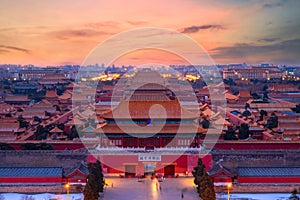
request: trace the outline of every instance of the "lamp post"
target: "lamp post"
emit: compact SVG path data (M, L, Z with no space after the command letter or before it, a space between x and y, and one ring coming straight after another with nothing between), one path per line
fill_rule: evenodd
M232 187L232 183L228 183L227 185L228 199L229 200L230 200L230 190Z
M67 198L65 199L70 200L70 192L69 194L70 184L68 183L66 183L65 186L67 193Z

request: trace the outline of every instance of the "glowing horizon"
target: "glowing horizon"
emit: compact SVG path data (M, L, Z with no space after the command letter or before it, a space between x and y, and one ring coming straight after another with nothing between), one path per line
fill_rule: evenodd
M1 9L0 18L0 64L32 64L40 66L74 64L81 64L86 56L98 45L115 34L137 28L146 27L152 27L172 29L187 35L203 47L213 59L215 63L225 64L232 63L261 63L286 64L300 64L299 56L300 51L299 20L298 8L300 7L300 2L288 0L262 1L255 0L247 1L223 0L202 1L190 0L186 1L172 0L145 2L135 0L125 5L122 1L98 1L94 0L82 1L36 1L32 0L24 1L4 1L0 2ZM171 64L184 64L182 60L170 55L157 53L145 54L139 52L121 59L123 65L138 65L147 62L159 62Z

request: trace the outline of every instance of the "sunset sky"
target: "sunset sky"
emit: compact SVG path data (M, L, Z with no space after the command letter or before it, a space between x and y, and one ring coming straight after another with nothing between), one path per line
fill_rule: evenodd
M192 38L206 50L216 63L224 64L229 63L240 63L245 62L254 64L267 62L277 64L300 64L300 0L268 0L264 1L254 0L245 1L233 0L213 0L209 1L193 0L155 0L149 1L133 0L128 2L111 0L107 1L95 0L76 1L72 0L61 1L57 0L26 0L22 1L12 0L0 0L0 64L8 63L15 64L34 64L39 66L73 64L81 64L90 52L103 41L120 32L143 27L152 27L172 29L187 35ZM161 62L159 61L167 59L169 63L180 64L181 60L164 53L146 51L127 55L122 61L123 64L138 64L137 60ZM145 36L144 40L152 40Z

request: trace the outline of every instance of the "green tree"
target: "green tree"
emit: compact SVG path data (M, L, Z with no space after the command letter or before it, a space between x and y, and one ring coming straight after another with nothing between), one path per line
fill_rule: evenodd
M245 110L242 114L242 116L246 116L246 117L251 115L251 112L247 110Z
M272 113L271 116L267 121L266 127L270 129L275 128L278 126L278 118L275 113Z
M297 104L295 108L292 108L293 111L297 113L300 113L300 104ZM299 85L299 87L300 87L300 86Z
M216 200L216 195L215 193L213 180L209 177L207 173L205 172L201 179L200 183L199 192L198 190L199 196L200 196L202 200Z
M60 107L61 106L55 105L52 106L56 108L57 109L55 110L60 112L61 111Z
M0 150L14 150L14 149L10 144L6 143L0 143Z
M202 128L208 129L210 125L210 121L205 117L203 117L203 119L200 123L202 126Z
M72 140L75 138L79 138L79 136L76 126L74 126L76 125L72 126L69 135L68 133L68 137L71 141Z
M238 135L239 139L247 139L249 136L250 135L249 126L248 124L243 123L239 128L239 133Z
M235 138L235 129L234 131L233 127L229 127L224 136L224 140L234 140Z
M198 191L200 190L200 184L201 178L203 175L205 171L205 165L203 163L201 158L198 158L198 163L196 167L194 167L194 171L193 169L192 173L194 177L194 182L197 187Z
M98 190L99 192L103 192L104 185L104 181L103 176L101 163L100 162L98 158L97 161L94 163L89 163L88 166L89 172L94 175L97 183Z
M38 148L41 150L53 150L53 148L51 144L45 143L40 143Z
M268 97L268 92L266 90L263 94L263 100L264 102L268 102L269 96Z
M262 97L256 93L252 93L251 95L253 99L260 99Z
M47 111L45 111L45 116L47 116L51 117L51 113Z
M104 179L102 166L101 163L99 159L98 158L95 164L95 172L94 174L97 179L97 184L100 192L103 192L104 187L105 183Z
M293 111L297 113L300 113L300 104L297 104L295 108L292 108ZM300 87L300 86L299 85L299 87Z
M21 149L24 150L39 150L39 148L33 143L23 143L25 144L21 144Z
M84 199L87 200L91 200L98 199L99 195L99 192L103 192L104 187L105 183L103 176L101 163L98 158L97 161L94 163L89 163L88 166L89 174L87 179L87 183L84 190Z
M38 116L34 116L33 120L34 118L34 121L41 123L42 121Z
M97 185L97 182L94 175L93 174L89 174L87 177L87 182L84 189L84 200L98 200L99 196L99 192L97 188L98 187L94 187Z
M258 120L256 121L262 121L264 116L268 116L268 113L264 110L260 110L260 116Z
M245 110L246 110L250 109L250 105L251 104L247 103L245 105Z
M29 124L29 122L28 122L24 119L22 115L19 116L17 121L19 122L19 128L28 128Z
M44 127L39 125L36 130L35 133L35 138L36 140L40 140L47 139L47 138L49 131L45 128Z
M215 200L216 198L216 196L214 188L213 180L210 178L205 170L205 166L203 163L201 157L200 159L199 157L197 166L194 169L192 173L194 177L194 182L196 186L197 184L197 189L198 193L202 200Z

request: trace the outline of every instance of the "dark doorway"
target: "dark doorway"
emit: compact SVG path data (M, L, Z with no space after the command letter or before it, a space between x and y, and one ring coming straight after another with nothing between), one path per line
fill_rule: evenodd
M166 165L164 168L164 175L167 176L174 176L175 174L175 165Z

